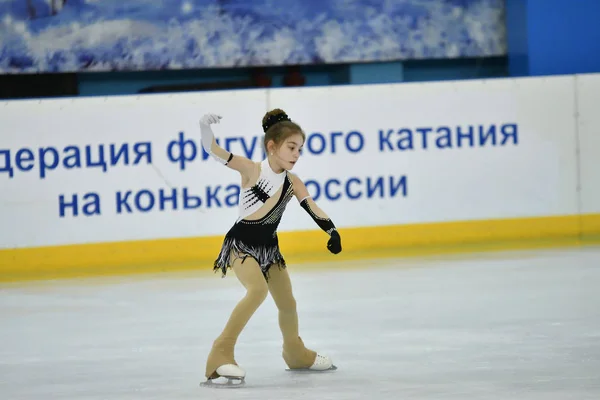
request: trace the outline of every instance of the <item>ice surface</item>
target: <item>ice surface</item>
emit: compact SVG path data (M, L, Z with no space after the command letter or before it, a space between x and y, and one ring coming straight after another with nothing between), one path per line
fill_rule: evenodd
M0 286L0 398L5 399L248 399L518 399L599 399L600 391L600 249L574 250L476 255L402 260L364 261L352 263L359 268L339 268L341 264L324 264L302 269L290 266L300 317L301 336L309 346L332 356L339 370L322 375L292 374L284 370L276 310L271 297L261 306L240 338L235 357L247 371L247 387L231 390L202 388L205 356L243 290L232 274L225 279L206 272L154 276L30 284L15 284Z

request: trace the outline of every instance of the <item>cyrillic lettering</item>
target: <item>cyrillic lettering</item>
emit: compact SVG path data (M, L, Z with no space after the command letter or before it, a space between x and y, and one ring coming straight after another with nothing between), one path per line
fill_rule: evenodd
M364 145L364 138L362 134L360 132L356 131L352 131L347 135L345 140L346 146L347 149L351 152L355 153L359 152L363 149ZM357 138L358 140L358 146L353 146L351 145L352 141L352 138Z
M66 156L63 160L63 166L68 169L75 168L75 167L80 168L81 166L81 156L79 148L75 146L67 146L64 150L64 155Z
M413 140L412 131L408 129L401 129L397 134L401 137L400 138L397 143L397 146L399 150L412 150L413 148Z
M147 164L151 164L152 162L151 143L147 142L135 143L133 147L133 152L135 153L136 157L134 160L133 164L136 165L140 163L143 157L146 157L147 161ZM194 158L196 153L194 151Z
M443 135L439 136L436 140L436 146L441 149L446 148L452 148L452 139L451 132L450 128L446 127L439 127L436 132Z
M53 148L49 147L43 147L39 149L40 171L40 177L45 179L46 175L46 170L54 170L58 166L59 162L59 154L57 150ZM51 159L50 163L48 163L46 155L51 154Z
M405 197L408 195L407 176L392 176L386 177L380 176L378 177L368 177L363 180L357 177L350 177L345 183L336 178L327 179L322 186L317 181L311 180L306 180L305 185L312 195L313 200L317 201L323 191L326 198L331 201L335 201L341 199L344 195L351 200L355 200L364 197L365 193L367 198L379 197L380 198L401 196ZM361 190L366 188L366 191Z
M211 191L211 187L207 187L206 190L206 199L207 203L205 207L210 208L212 203L215 202L217 207L222 207L221 201L216 197L218 193L221 188L221 186L217 186L214 190L214 192Z
M353 194L353 193L350 188L352 183L355 183L360 184L361 182L359 179L354 177L355 178L350 178L346 183L345 191L349 199L355 200L361 197L362 193L359 189L358 194Z
M73 216L78 216L78 199L76 194L74 194L73 196L72 194L72 199L69 203L65 201L65 196L60 194L59 199L59 214L61 218L65 218L66 211L65 211L68 207L72 208L72 212Z
M173 210L177 210L177 191L174 187L171 191L171 196L167 196L165 190L160 188L159 193L159 207L161 211L166 209L165 203L170 202L171 202L173 206L172 207Z
M194 160L197 154L197 147L193 140L185 140L183 132L179 132L178 140L173 140L168 144L167 153L168 157L171 162L178 162L181 170L185 170L185 164L188 160L190 162ZM188 147L191 154L186 153Z
M389 177L390 191L390 197L395 197L396 194L401 187L402 191L402 196L405 197L407 196L407 185L406 180L407 180L406 176L403 176L398 179L398 183L396 184L395 184L393 175Z
M24 148L19 150L16 154L16 165L19 170L24 171L29 171L34 168L34 163L32 162L34 159L34 154L30 149ZM32 163L25 164L30 161Z
M316 154L320 154L325 150L326 146L326 140L324 136L322 134L318 133L312 133L314 134L310 135L307 141L307 146L311 153ZM317 137L319 142L320 140L320 147L315 149L313 143L315 140Z
M98 151L99 157L98 161L92 161L91 146L89 145L88 144L85 148L86 152L86 156L87 166L90 167L101 167L104 173L105 172L107 171L107 166L106 162L104 158L104 147L102 144L98 146L99 153Z
M422 135L422 145L423 149L427 149L428 148L428 144L427 135L428 133L432 132L432 128L417 128L416 131Z
M100 206L100 198L98 194L94 193L89 193L83 196L83 200L90 200L84 204L82 208L83 212L86 216L95 215L100 215L101 211Z
M100 196L96 193L88 193L83 196L84 203L82 208L83 214L87 216L96 215L100 215L101 211L100 202ZM65 195L59 195L59 214L61 218L65 217L67 208L71 208L73 216L79 216L78 201L78 197L75 193L71 197L71 201L67 203Z
M257 143L258 138L256 136L252 138L252 139L250 148L247 147L247 144L243 137L241 139L242 146L244 153L248 159L252 159L253 158L253 154L255 150Z
M125 208L129 214L130 213L132 212L132 207L128 204L128 200L129 196L133 193L131 191L127 191L125 195L125 197L123 197L120 191L116 193L117 213L120 214L122 213L122 209Z
M384 178L382 177L377 177L376 182L373 186L373 178L369 177L367 179L367 197L369 198L373 197L374 194L376 190L379 190L379 198L383 198L385 194L384 187Z
M226 137L225 140L224 149L230 152L232 148L231 143L233 143L239 140L243 140L243 138L239 137Z
M230 207L234 207L238 205L239 203L240 185L230 184L225 188L226 194L227 192L225 199L225 204Z
M482 124L479 128L479 137L480 145L483 146L486 144L487 140L491 137L491 141L493 146L497 145L496 144L496 125L492 125L488 128L487 132L484 132L485 127Z
M483 146L489 143L495 147L497 140L497 130L502 134L502 145L509 143L518 144L518 125L513 123L500 125L500 128L493 124L488 126L482 125L475 125L457 126L455 131L446 126L440 126L436 128L426 127L420 127L413 130L407 128L403 128L397 131L398 139L394 146L392 142L392 135L396 132L393 130L379 130L379 150L410 150L416 148L412 137L417 133L422 136L421 141L423 149L428 149L431 143L429 136L434 131L437 135L435 142L435 146L440 149L453 148L453 134L456 133L456 147L460 148L465 147L473 147L477 145ZM349 143L349 134L346 138L346 147L351 151L356 151ZM476 135L476 128L478 133L478 138ZM361 138L361 148L362 146L362 135Z
M122 144L118 152L114 149L116 149L116 145L114 144L110 144L110 161L111 165L116 165L119 161L122 155L124 159L123 165L129 165L129 159L128 144Z
M393 150L393 147L391 142L390 141L390 137L394 131L393 130L389 130L385 133L383 130L379 130L379 150L382 151L384 150L384 144L387 149L392 150Z
M330 186L333 184L340 186L340 182L338 179L332 178L334 179L329 179L325 184L325 194L328 199L332 200L336 200L340 198L342 193L338 192L337 194L333 194L333 196L330 192Z
M509 137L513 137L513 144L518 144L518 140L517 136L518 130L517 124L503 124L501 127L501 132L503 136L503 141L502 139L501 145L503 145L508 141Z
M473 147L474 145L473 126L469 124L468 130L469 131L465 133L460 126L457 126L457 139L458 147L462 147L462 144L463 138L467 138L469 141L469 147Z
M147 212L151 210L154 206L155 202L155 195L150 191L145 189L138 192L135 197L135 205L137 209L143 212ZM145 202L144 199L148 199Z
M343 132L332 132L331 135L331 153L334 154L336 153L336 137L343 137Z
M0 166L0 172L8 172L10 178L14 177L14 171L11 165L10 150L0 150L0 156L4 156L4 165L3 167L1 163Z
M186 209L195 209L201 206L202 202L200 197L198 196L190 196L188 192L188 188L184 188L183 191L183 208Z

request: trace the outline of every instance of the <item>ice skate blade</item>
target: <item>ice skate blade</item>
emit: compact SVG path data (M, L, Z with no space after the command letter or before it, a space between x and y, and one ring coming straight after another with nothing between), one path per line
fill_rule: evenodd
M206 381L200 383L200 386L209 388L224 389L233 389L243 387L245 384L245 378L231 377L221 377L214 379L209 379ZM224 378L227 381L223 381Z
M294 369L286 368L286 371L296 373L309 373L316 374L320 373L331 372L337 370L337 366L333 365L329 368L324 370L315 370L307 368L298 368Z

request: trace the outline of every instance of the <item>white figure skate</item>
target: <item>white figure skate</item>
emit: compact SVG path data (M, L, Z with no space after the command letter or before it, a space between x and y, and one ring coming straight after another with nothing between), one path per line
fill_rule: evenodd
M246 372L240 367L236 365L232 364L227 364L219 367L215 372L220 376L216 378L211 378L207 379L207 381L200 384L202 386L208 387L225 388L234 388L242 386L245 384L245 380ZM223 377L226 381L224 383L222 380Z
M318 354L315 361L311 367L305 368L293 368L295 369L286 368L286 371L295 372L314 373L318 373L328 371L332 371L337 370L337 368L329 357L320 355Z

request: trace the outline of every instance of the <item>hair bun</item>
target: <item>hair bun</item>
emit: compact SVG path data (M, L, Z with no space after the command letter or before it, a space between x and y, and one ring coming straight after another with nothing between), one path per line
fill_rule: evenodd
M292 121L283 110L277 109L268 113L262 124L263 130L266 133L268 129L274 125L279 122L286 121Z

